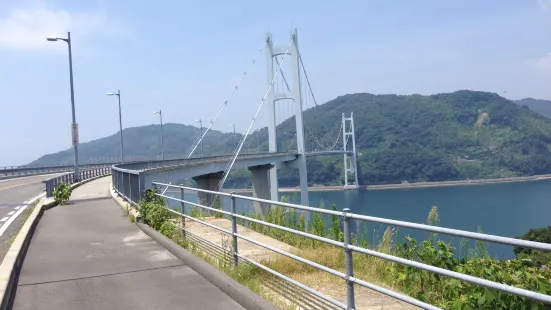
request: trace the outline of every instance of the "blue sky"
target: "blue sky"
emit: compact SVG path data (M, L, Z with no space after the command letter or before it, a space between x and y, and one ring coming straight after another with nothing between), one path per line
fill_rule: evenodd
M499 92L512 99L527 97L551 99L551 0L425 1L216 1L0 0L0 108L3 113L0 122L0 165L24 164L44 154L69 148L71 115L66 43L45 41L47 35L63 36L72 31L76 111L81 143L116 133L118 129L116 98L105 96L106 92L121 89L123 104L123 126L128 127L156 123L159 119L150 112L162 108L165 122L192 124L197 117L209 121L263 45L266 31L271 31L276 45L287 45L291 28L298 28L300 48L318 101L325 102L343 94L360 92L409 94L413 93L428 94L465 89ZM230 131L230 124L237 123L237 131L244 132L266 88L265 58L263 53L214 129ZM265 110L255 127L265 126Z

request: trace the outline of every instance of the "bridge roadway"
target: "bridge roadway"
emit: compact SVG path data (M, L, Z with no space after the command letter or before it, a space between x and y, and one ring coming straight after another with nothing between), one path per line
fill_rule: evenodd
M70 310L167 309L244 309L240 305L163 248L123 216L123 211L111 197L109 191L110 177L104 177L86 184L74 190L69 205L55 207L45 212L34 233L20 273L13 308L17 310Z
M12 235L23 222L23 217L19 215L26 209L29 201L43 192L44 188L42 181L58 174L49 174L45 175L24 177L0 180L0 259L4 255L9 247L8 241Z
M143 163L129 163L116 165L116 170L127 173L134 174L139 174L143 176L143 184L146 188L150 188L153 181L162 180L167 183L189 178L208 175L225 171L229 163L232 159L233 155L219 156L196 158L159 161ZM299 157L297 153L282 153L267 153L245 154L239 156L233 165L233 169L239 169L276 164L286 164L294 161Z

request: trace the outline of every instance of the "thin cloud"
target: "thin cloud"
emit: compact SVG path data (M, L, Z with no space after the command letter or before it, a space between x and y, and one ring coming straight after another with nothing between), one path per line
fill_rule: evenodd
M537 63L539 67L546 69L551 69L551 53L549 53L543 57L539 59Z
M40 7L31 9L15 9L10 11L8 15L0 19L0 48L31 50L42 50L51 49L53 45L48 43L45 38L49 35L65 36L68 30L81 36L106 35L116 35L121 33L124 27L120 25L114 25L108 21L104 15L95 13L77 12L71 12L64 10Z
M551 8L551 0L539 0L539 2L542 8L546 10L550 8Z

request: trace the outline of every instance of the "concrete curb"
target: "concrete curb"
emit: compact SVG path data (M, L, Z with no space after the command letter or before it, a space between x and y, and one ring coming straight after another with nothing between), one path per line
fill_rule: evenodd
M51 199L41 197L37 205L18 233L5 256L0 266L0 310L11 309L12 303L15 296L14 292L18 282L18 277L34 232L45 210L55 207L57 203ZM84 184L107 175L88 179L72 185L72 189L76 188Z
M22 265L33 233L45 209L50 205L56 202L51 202L47 204L41 199L27 220L23 225L9 249L0 266L0 295L2 299L0 306L0 310L8 309L11 305L14 295L14 288L16 288L19 271Z
M241 284L227 276L226 274L194 255L177 244L170 239L161 234L147 225L142 223L137 223L137 226L145 233L196 272L246 309L251 310L274 310L279 308L264 299Z
M136 223L140 215L138 210L134 207L132 207L132 204L128 202L118 195L113 188L112 184L111 182L109 190L112 197L115 202L126 212L133 215L136 221Z

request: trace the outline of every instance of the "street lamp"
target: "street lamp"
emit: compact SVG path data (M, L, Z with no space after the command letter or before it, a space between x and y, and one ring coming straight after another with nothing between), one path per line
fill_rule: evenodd
M120 136L120 143L121 151L120 149L121 155L121 162L124 163L124 159L123 142L123 133L122 122L121 103L120 90L118 90L117 93L110 92L106 94L110 96L116 95L118 97L119 115Z
M198 119L194 121L197 122L200 124L200 135L202 135L203 134L202 119ZM201 138L201 156L205 156L203 154L203 141Z
M163 127L162 114L162 110L158 110L160 111L153 111L153 114L159 114L160 118L161 137L161 144L162 160L164 160L164 140Z
M76 122L75 110L74 97L73 76L72 63L72 58L71 43L70 32L67 33L67 38L63 38L50 36L46 37L48 41L56 41L61 40L67 42L68 44L69 67L70 79L71 104L72 108L72 141L74 152L74 182L79 181L80 177L78 159L78 126Z
M235 124L231 124L230 126L229 124L229 127L233 127L233 146L235 149L236 145L235 141L236 135L235 128Z

